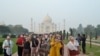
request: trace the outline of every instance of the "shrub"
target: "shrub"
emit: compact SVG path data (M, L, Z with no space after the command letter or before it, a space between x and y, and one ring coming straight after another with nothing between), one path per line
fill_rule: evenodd
M7 36L7 34L5 34L1 36L3 37L1 38L6 38Z
M3 52L2 46L2 42L0 42L0 54L4 53Z
M11 35L11 38L15 38L17 36L15 35Z
M5 34L1 36L3 37L4 38L5 38L9 35ZM16 35L12 35L9 37L14 38L16 37Z

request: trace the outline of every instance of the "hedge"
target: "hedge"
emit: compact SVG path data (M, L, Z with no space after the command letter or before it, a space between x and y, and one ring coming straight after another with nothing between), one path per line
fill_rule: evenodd
M4 38L5 38L9 35L5 34L1 36L3 37ZM15 35L11 35L11 38L15 38L17 36Z
M2 42L0 42L0 54L4 53L3 52L2 46Z

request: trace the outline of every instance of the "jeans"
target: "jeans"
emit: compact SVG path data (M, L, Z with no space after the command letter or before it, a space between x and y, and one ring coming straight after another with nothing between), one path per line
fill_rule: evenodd
M12 55L8 55L6 52L6 49L4 49L4 56L10 56Z

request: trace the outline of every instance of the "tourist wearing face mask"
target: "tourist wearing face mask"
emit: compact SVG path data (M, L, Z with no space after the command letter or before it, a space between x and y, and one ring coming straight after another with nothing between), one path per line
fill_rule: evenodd
M27 36L24 43L23 50L23 55L21 56L30 56L31 52L30 43L30 38L31 37Z
M34 35L32 37L32 45L31 52L31 56L38 56L38 50L39 40L38 42L37 37L38 36Z

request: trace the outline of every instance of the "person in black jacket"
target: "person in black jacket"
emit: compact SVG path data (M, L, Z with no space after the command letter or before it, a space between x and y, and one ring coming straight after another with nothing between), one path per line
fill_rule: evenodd
M78 34L76 39L78 42L80 46L81 44L81 36L82 35Z
M38 39L37 41L37 37L38 36L34 35L32 37L32 49L31 56L38 56L39 43Z
M24 43L23 51L23 55L21 56L30 56L31 52L30 43L30 37L28 35L25 40L26 40Z
M83 54L86 54L86 37L84 33L82 36L82 50Z

